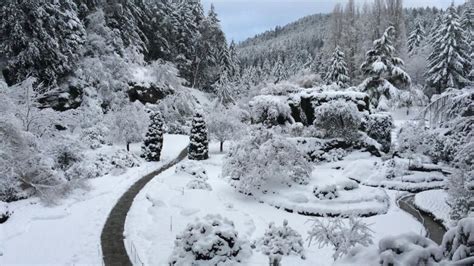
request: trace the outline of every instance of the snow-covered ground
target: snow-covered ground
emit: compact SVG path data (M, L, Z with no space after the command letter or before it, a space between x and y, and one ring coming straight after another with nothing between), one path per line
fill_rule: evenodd
M27 265L39 264L44 265L72 265L76 264L91 265L102 265L100 238L102 228L110 211L119 198L132 184L143 176L157 169L162 165L174 159L187 145L189 137L178 135L165 135L161 162L155 163L143 162L140 167L132 168L118 176L110 175L90 180L90 191L76 191L73 195L53 206L46 206L36 198L9 203L9 210L14 212L10 219L5 223L0 225L0 265L22 264ZM139 154L140 145L136 144L131 147L134 153Z
M450 208L447 203L447 199L448 193L444 190L430 190L415 194L414 204L420 209L424 211L432 214L437 220L442 221L443 225L448 229L452 225L451 220L449 217Z
M184 229L187 224L199 217L203 217L209 214L219 214L233 221L240 236L246 238L251 241L263 235L270 221L280 225L285 218L289 221L289 226L298 231L305 239L311 224L307 222L310 217L278 209L251 197L244 196L236 191L223 179L219 177L224 155L217 152L217 143L212 143L210 159L202 162L209 178L208 182L212 187L212 191L204 190L190 190L185 188L187 183L194 177L183 173L175 173L175 167L167 170L149 183L136 198L127 217L125 235L128 243L127 247L131 253L146 265L166 265L168 259L172 252L175 236ZM394 201L402 194L388 190L387 195L389 199L387 213L362 219L369 224L374 233L375 244L383 237L409 232L424 234L424 228L413 217L399 209ZM315 245L306 249L306 260L302 260L298 257L286 257L282 260L284 265L330 265L333 261L331 248L319 248ZM318 169L331 169L326 163L316 167L313 178L329 183L337 183L345 177L338 175L344 171L326 172L325 179L318 175ZM268 264L268 258L255 250L247 262L250 265L264 265ZM364 171L364 163L358 171ZM130 251L130 246L134 246L134 251ZM348 162L340 161L341 166ZM350 157L349 160L358 160ZM362 194L368 192L361 190ZM357 195L358 198L365 195Z

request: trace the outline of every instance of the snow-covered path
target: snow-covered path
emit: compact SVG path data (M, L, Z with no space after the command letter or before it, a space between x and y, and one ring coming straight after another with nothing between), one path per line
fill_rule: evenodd
M29 199L11 203L9 208L15 212L6 223L0 225L0 265L16 265L20 264L27 265L72 265L76 264L89 265L99 265L103 264L100 242L101 231L112 208L123 193L142 176L154 171L162 165L175 159L182 150L187 146L188 136L170 135L165 135L162 162L156 163L144 163L138 168L129 169L126 173L119 176L110 175L90 180L90 191L77 191L72 195L55 206L45 206L37 199ZM132 145L132 151L139 152L140 145Z

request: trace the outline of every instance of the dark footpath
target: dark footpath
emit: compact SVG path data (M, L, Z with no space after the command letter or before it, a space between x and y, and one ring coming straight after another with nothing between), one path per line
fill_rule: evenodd
M101 244L104 264L108 266L133 265L127 253L124 241L124 229L126 217L133 203L134 199L147 183L155 177L173 166L182 160L187 157L187 147L179 155L176 159L166 164L159 169L143 177L134 184L123 194L109 214L101 234Z

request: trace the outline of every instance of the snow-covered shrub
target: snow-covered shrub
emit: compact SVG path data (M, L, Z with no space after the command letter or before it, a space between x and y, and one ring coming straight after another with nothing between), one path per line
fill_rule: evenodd
M336 162L341 160L347 155L347 151L341 148L335 148L337 149L332 149L327 152L322 150L318 150L314 151L311 155L311 160L314 162Z
M174 243L174 248L169 260L169 265L225 265L241 263L247 259L251 253L248 243L240 238L238 233L235 229L233 222L218 215L209 215L190 224L179 234L178 234Z
M471 218L465 218L459 221L457 226L451 229L444 235L443 240L441 246L442 251L445 258L451 261L459 261L468 258L474 258L474 218L470 217Z
M208 132L206 122L201 111L197 111L194 116L192 121L192 125L190 137L190 141L188 149L188 158L191 160L205 160L209 158L208 152L209 154Z
M261 123L267 126L273 126L281 124L284 124L288 122L293 123L294 121L291 115L291 111L290 106L286 103L286 99L278 96L268 95L261 95L253 98L249 103L250 111L253 123Z
M190 181L186 184L186 188L188 189L199 190L205 190L212 191L212 187L211 186L208 182L198 179L195 179Z
M201 164L194 161L187 161L180 164L176 166L175 173L178 174L186 174L191 176L196 179L206 181L208 178L206 171L202 166Z
M393 237L393 236L383 238L379 243L379 263L382 265L432 265L432 264L440 261L442 257L439 249L436 243L425 237L412 233L402 235Z
M48 153L54 160L54 164L55 168L60 170L65 171L75 164L83 160L83 148L80 142L70 137L58 136L53 140L47 141L52 143L48 143Z
M130 153L123 149L119 149L112 154L106 154L101 152L96 154L92 156L88 156L78 163L71 166L65 173L66 178L69 180L84 179L88 179L100 177L105 175L110 174L118 175L124 173L126 169L139 166L140 165L140 161L138 157L131 153Z
M339 183L338 186L343 190L344 190L348 191L356 189L359 187L359 184L356 182L352 180L346 180L344 181Z
M324 103L314 109L315 115L314 126L323 131L324 135L329 138L340 138L353 139L358 137L359 128L362 122L362 118L356 105L350 102L343 100L337 100Z
M311 220L313 223L308 235L307 241L309 242L309 247L314 241L321 248L329 245L333 246L334 250L333 258L335 260L349 252L353 248L358 245L364 246L366 247L372 244L372 235L373 231L368 227L370 226L359 219L350 216L347 226L341 218L335 218L329 219L327 223L325 223L319 219L315 219Z
M447 204L451 207L450 212L450 217L453 221L457 221L461 219L466 217L469 213L472 202L474 199L474 190L468 188L468 184L469 180L468 173L461 170L457 170L456 172L450 175L447 179L447 189L448 195Z
M391 131L393 127L393 120L391 115L386 113L375 114L369 115L366 124L366 131L368 136L374 139L382 145L382 151L387 153L390 149L391 145Z
M304 242L300 234L292 228L288 226L288 220L283 220L283 226L277 226L273 223L270 223L268 228L267 228L263 237L257 240L256 244L255 244L259 251L269 257L269 264L273 266L279 266L283 256L297 255L304 259L305 259L304 248Z
M273 134L262 128L258 128L250 133L250 135L245 137L231 148L224 162L222 176L230 178L230 183L240 192L250 195L260 190L264 192L272 185L276 186L298 184L307 184L312 170L311 166L306 160L303 155L293 143L282 137Z
M315 197L321 200L331 200L336 199L339 195L336 185L327 185L323 186L317 186L313 188L313 193Z
M95 125L97 126L94 126L82 129L80 135L80 140L87 146L92 149L97 149L101 147L103 145L107 144L107 135L109 134L109 130L104 126L100 125Z

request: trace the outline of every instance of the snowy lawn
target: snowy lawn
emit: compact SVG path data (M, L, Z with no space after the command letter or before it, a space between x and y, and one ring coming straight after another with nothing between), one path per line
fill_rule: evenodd
M429 190L416 194L414 204L420 209L433 215L437 220L441 221L446 228L452 227L452 223L449 215L450 209L451 209L447 203L447 199L448 193L444 190Z
M0 225L0 265L18 264L69 265L77 264L102 265L100 238L102 228L110 211L119 198L132 184L143 176L157 169L162 165L174 159L187 145L189 137L178 135L165 135L162 156L162 162L156 163L141 162L141 167L132 168L118 176L110 175L90 180L90 191L76 191L73 195L53 206L46 206L36 198L9 203L9 210L14 212L10 219L5 223ZM140 154L140 144L131 145L132 153Z
M240 236L252 241L262 236L271 221L280 226L285 218L289 221L289 226L295 229L306 239L311 223L307 223L310 217L281 210L239 193L220 177L222 161L225 155L217 153L218 145L214 142L211 146L211 158L201 163L209 178L206 182L211 185L212 190L191 190L186 188L187 183L197 178L180 171L175 173L176 166L166 171L149 183L137 197L127 217L125 234L129 254L136 256L146 265L166 265L169 257L172 252L175 238L185 227L189 223L208 214L219 214L233 221ZM387 191L389 208L386 214L363 218L370 226L374 233L374 239L375 243L385 236L409 232L424 234L424 229L415 219L398 208L395 202L401 192ZM306 260L302 260L296 256L283 258L283 265L328 265L332 263L332 250L328 247L321 249L314 245L306 249ZM314 170L313 176L327 183L340 183L346 179L337 172L330 169L334 166L322 165ZM268 264L268 258L255 250L247 262L250 265L264 265ZM345 199L353 197L355 202L371 197L368 190L361 190L357 195L348 193L340 198ZM318 169L327 171L327 178L318 175ZM347 162L342 161L337 163L341 167L341 172ZM365 159L359 160L371 160L368 154ZM294 193L290 187L287 193ZM130 251L130 246L134 246L134 251ZM355 156L348 160L357 160Z

